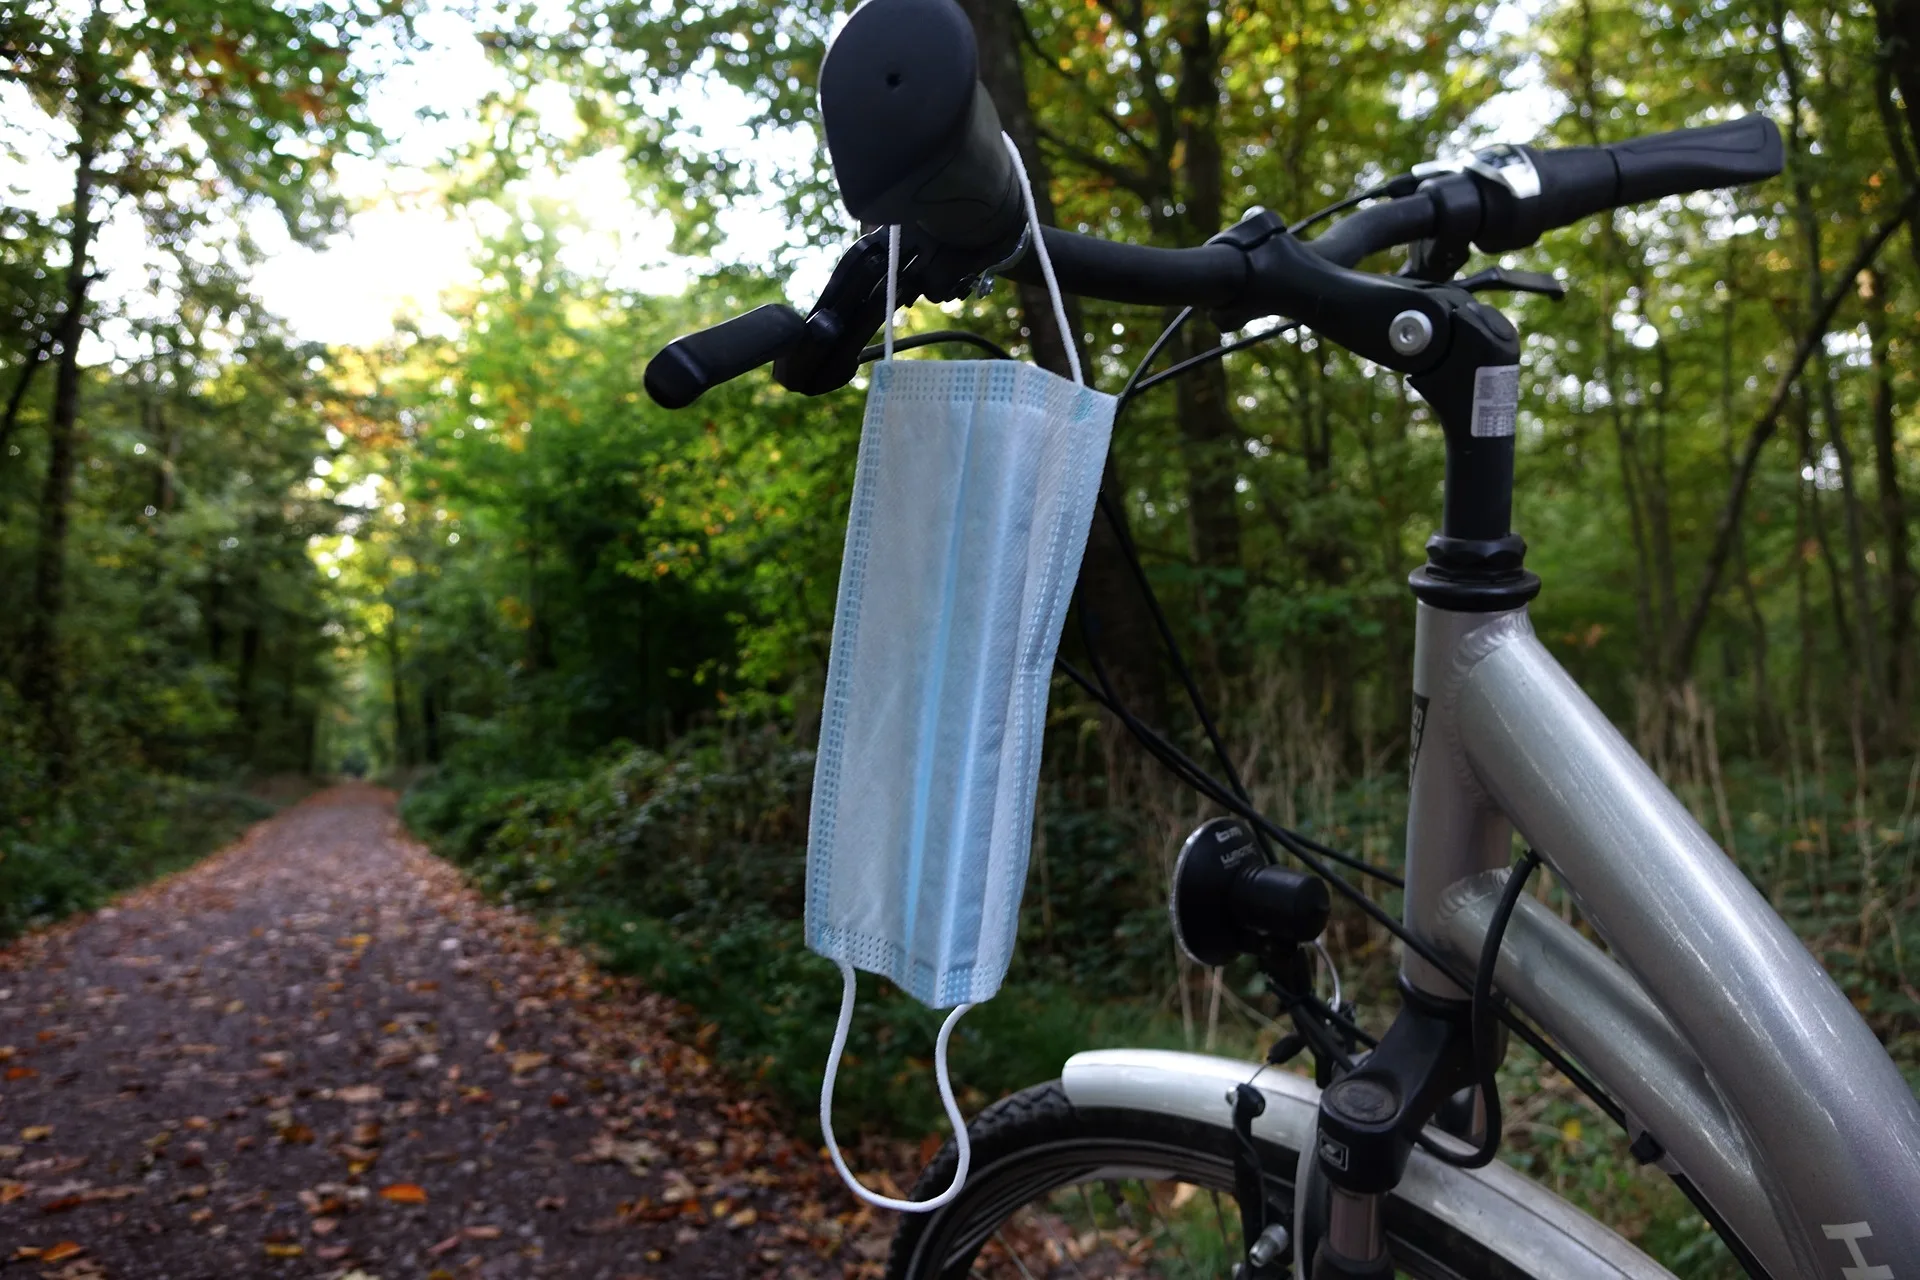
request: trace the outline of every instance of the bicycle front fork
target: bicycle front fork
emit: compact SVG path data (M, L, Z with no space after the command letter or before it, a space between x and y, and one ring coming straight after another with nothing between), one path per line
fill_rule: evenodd
M1379 1044L1360 1064L1328 1086L1320 1098L1316 1151L1320 1172L1329 1185L1328 1217L1307 1280L1379 1280L1393 1275L1393 1264L1386 1247L1383 1211L1386 1196L1398 1185L1420 1132L1451 1096L1474 1083L1474 1060L1469 1002L1435 1000L1402 983L1403 1008Z

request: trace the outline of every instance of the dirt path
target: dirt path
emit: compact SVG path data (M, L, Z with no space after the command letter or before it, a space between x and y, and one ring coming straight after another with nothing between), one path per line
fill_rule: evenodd
M665 1001L602 977L522 920L481 903L451 869L399 834L387 792L344 785L297 805L214 858L85 919L25 940L0 956L0 1275L137 1278L350 1277L354 1280L480 1277L805 1277L875 1272L880 1230L823 1176L815 1153L779 1134L762 1105L723 1087L700 1054L668 1037L677 1012Z

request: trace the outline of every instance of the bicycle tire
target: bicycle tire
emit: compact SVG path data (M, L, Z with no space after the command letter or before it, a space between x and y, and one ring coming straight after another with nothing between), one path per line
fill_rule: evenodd
M1230 1197L1233 1189L1233 1142L1223 1090L1216 1120L1191 1114L1192 1107L1077 1105L1069 1092L1075 1065L1127 1053L1171 1074L1196 1067L1203 1083L1190 1097L1227 1078L1248 1079L1258 1067L1196 1055L1113 1051L1076 1057L1066 1078L1025 1089L986 1108L969 1125L973 1167L962 1195L936 1213L905 1216L889 1252L887 1280L961 1280L986 1245L1020 1211L1067 1189L1139 1177L1145 1171ZM1612 1232L1501 1164L1474 1171L1455 1170L1417 1152L1385 1215L1389 1246L1400 1273L1421 1280L1646 1280L1671 1275ZM1312 1084L1269 1071L1259 1081L1270 1105L1255 1135L1271 1200L1284 1207L1289 1227L1300 1141L1311 1136ZM950 1140L916 1182L913 1197L926 1199L951 1182L957 1151ZM1016 1255L1018 1275L1039 1275ZM1076 1263L1065 1275L1085 1274Z

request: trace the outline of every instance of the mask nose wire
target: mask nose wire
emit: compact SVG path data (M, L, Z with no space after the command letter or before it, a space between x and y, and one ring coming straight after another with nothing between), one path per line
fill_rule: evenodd
M845 1184L861 1200L878 1208L907 1212L932 1212L953 1200L963 1188L970 1168L970 1144L966 1126L953 1094L947 1063L948 1042L958 1021L974 1005L966 1002L955 1007L944 1021L937 1036L934 1061L936 1081L944 1109L954 1131L959 1160L952 1181L943 1192L929 1200L909 1201L876 1194L859 1183L842 1158L831 1124L832 1100L837 1071L847 1040L856 997L855 969L843 960L839 962L844 981L843 997L823 1081L820 1109L821 1129L832 1163Z
M1018 179L1030 232L1031 245L1039 261L1074 382L1084 386L1085 378L1062 296L1046 245L1029 176L1017 146L1004 131L1001 137ZM886 316L883 328L883 360L891 362L894 357L894 320L897 307L897 287L901 250L901 226L889 226L885 298Z

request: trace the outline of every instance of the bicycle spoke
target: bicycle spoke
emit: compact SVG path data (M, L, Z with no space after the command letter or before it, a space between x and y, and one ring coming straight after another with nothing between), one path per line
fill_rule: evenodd
M1165 1233L1172 1241L1175 1251L1179 1258L1183 1274L1191 1276L1198 1274L1187 1255L1184 1247L1184 1243L1162 1212L1157 1204L1151 1188L1142 1182L1141 1187L1149 1211Z
M1018 1253L1006 1239L1002 1230L996 1228L992 1238L997 1242L1007 1254L1020 1274L1023 1280L1037 1280L1021 1259Z
M1226 1225L1218 1191L1212 1188L1207 1188L1208 1194L1212 1204L1217 1223L1220 1229L1222 1242L1229 1254L1235 1252L1239 1233L1229 1232Z
M1042 1208L1036 1206L1036 1211L1043 1229L1054 1242L1059 1249L1063 1258L1081 1280L1089 1280L1074 1256L1071 1247L1072 1237L1062 1240L1055 1225L1054 1215Z
M1087 1212L1090 1228L1094 1234L1096 1241L1100 1238L1101 1231L1099 1215L1093 1204L1087 1191L1087 1185L1084 1181L1076 1185L1083 1207Z

